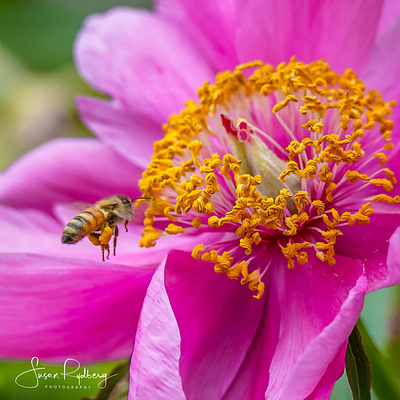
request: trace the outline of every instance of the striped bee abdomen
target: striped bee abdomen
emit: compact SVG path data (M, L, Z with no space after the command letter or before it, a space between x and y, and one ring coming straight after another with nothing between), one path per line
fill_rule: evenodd
M105 220L105 216L103 212L98 209L94 208L89 208L73 218L68 224L65 228L62 235L62 243L67 244L74 244L82 239L91 232L101 229L102 226Z

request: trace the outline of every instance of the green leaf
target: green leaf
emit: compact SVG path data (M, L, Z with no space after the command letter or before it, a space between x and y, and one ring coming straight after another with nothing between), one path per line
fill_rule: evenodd
M400 399L400 385L398 380L391 370L387 357L378 350L361 321L360 319L357 324L359 330L363 338L364 345L372 366L372 388L379 400Z
M92 398L83 398L80 400L126 400L128 396L129 382L129 360L123 362L114 368L107 376L111 377L107 381L107 385L97 393L96 397Z
M120 382L115 388L108 399L109 400L126 400L128 399L129 385L129 376L127 375L125 379L121 380Z
M349 338L345 361L346 361L346 372L354 400L371 400L371 366L363 345L362 338L357 327L355 327L352 332Z
M85 18L92 13L103 12L115 6L128 5L135 7L151 8L151 0L127 0L123 1L107 0L67 0L0 0L0 42L30 69L39 72L49 72L72 62L72 52L74 40Z

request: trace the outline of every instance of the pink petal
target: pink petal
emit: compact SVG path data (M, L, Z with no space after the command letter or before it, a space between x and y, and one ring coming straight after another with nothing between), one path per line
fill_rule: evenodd
M132 357L130 372L130 385L129 400L138 399L150 399L155 400L174 399L178 400L186 398L183 392L181 378L179 374L180 342L179 328L169 302L164 283L164 276L165 260L154 275L147 292L143 306L136 337L134 351Z
M318 384L315 388L313 392L308 396L306 400L326 400L330 399L334 385L339 378L343 375L344 369L344 362L345 356L347 349L347 339L341 347L332 361L327 368L325 373Z
M281 398L300 399L304 399L316 386L322 376L326 381L326 374L330 375L329 385L332 390L333 384L340 376L343 371L345 351L343 349L347 343L347 339L359 317L363 306L363 302L366 291L367 283L367 279L363 276L358 279L355 287L350 292L347 299L343 302L339 313L331 323L315 338L311 341L290 372L286 377L281 393ZM326 396L312 397L329 399L329 393L325 392ZM335 362L332 366L332 359L333 361L338 353L340 356L336 358Z
M397 0L385 0L383 4L378 30L378 36L385 34L392 26L396 18L400 13L400 2Z
M376 89L382 94L385 101L394 100L399 104L400 98L400 81L399 77L400 65L400 44L398 38L400 34L400 21L398 17L388 30L379 38L374 47L367 65L360 78L365 82L368 89ZM388 162L385 166L395 172L398 177L400 173L400 160L399 156L400 152L400 112L397 105L393 110L392 119L395 127L392 132L392 141L394 148L388 155ZM388 208L381 204L374 205L374 210ZM393 207L389 207L388 212L393 212Z
M266 390L268 385L270 364L279 341L280 336L281 312L281 307L279 303L279 287L273 282L266 284L266 290L264 294L265 300L265 305L258 328L249 347L245 358L225 394L223 399L230 400L246 399L259 400L264 400ZM281 268L287 268L282 263Z
M225 276L215 274L212 264L193 260L189 253L172 252L167 260L165 274L165 284L172 308L181 332L181 347L180 372L185 392L189 398L219 399L230 385L244 358L259 324L265 305L264 300L256 300L251 296L255 295L246 286L241 286L239 281L230 280Z
M87 97L80 97L76 100L80 116L85 125L101 139L103 143L116 151L126 159L143 169L147 168L153 153L153 143L161 139L164 135L161 126L149 118L144 118L135 114L132 110L128 110L123 106L113 102Z
M270 367L270 379L265 398L285 398L285 393L291 393L287 398L302 399L312 392L317 385L329 365L350 333L358 319L361 310L366 288L366 277L359 278L362 273L362 264L358 261L338 257L334 268L327 266L318 260L314 260L304 266L304 270L286 271L284 294L281 300L281 308L284 312L281 316L281 336ZM293 385L293 381L297 382L295 391ZM320 352L325 345L325 351Z
M199 0L195 2L176 0L158 0L156 3L156 8L161 14L166 16L177 24L183 35L190 37L193 43L192 45L200 48L203 56L208 60L213 67L214 71L219 72L229 69L233 69L238 63L236 54L235 41L236 29L240 15L240 8L237 7L236 1L217 1Z
M133 197L140 195L136 185L141 175L141 170L95 139L84 139L66 138L51 141L37 148L23 156L7 168L0 176L0 203L7 204L17 208L36 208L50 213L54 203L78 201L93 203L103 197L118 193L124 193Z
M377 285L375 289L378 289L391 286L396 285L400 283L400 226L394 233L391 237L389 243L389 247L387 259L388 273L386 279Z
M170 114L179 112L186 100L195 96L198 88L205 80L214 77L210 69L199 52L191 44L179 30L165 18L161 18L153 13L125 8L116 8L103 15L94 15L87 19L76 41L75 50L76 63L81 74L92 86L118 101L118 106L151 119L161 125L166 122Z
M257 0L250 2L242 2L242 16L237 38L237 47L240 61L244 62L257 59L276 65L283 61L287 61L294 55L301 61L308 62L323 58L339 73L350 67L359 72L367 60L374 41L379 21L382 1L370 0L360 0L349 2L338 2L303 0L298 1L288 0L281 1L267 0Z
M400 84L399 80L400 62L400 44L398 39L400 34L400 21L398 18L396 21L376 43L366 66L361 76L368 89L376 89L382 93L386 102L394 98L400 100ZM396 122L400 122L399 112L396 108L394 110L394 115Z
M371 217L370 223L360 226L356 224L352 226L344 226L339 229L343 232L343 236L339 236L335 245L335 250L337 254L362 261L365 266L365 273L368 280L368 292L375 290L387 279L388 270L386 266L389 239L400 223L400 218L399 214L382 214L374 213ZM357 245L349 245L350 242ZM373 205L374 211L377 206Z
M303 266L297 266L292 270L287 269L286 265L277 261L270 273L266 295L266 307L262 321L245 360L224 398L229 399L238 399L242 398L261 399L304 399L322 382L324 386L331 386L344 366L332 363L359 316L366 284L366 278L359 279L363 271L361 262L339 257L338 262L333 268L313 258ZM307 357L309 347L316 343L320 344L326 342L328 349L327 354L313 353L313 365L303 362L303 357ZM293 391L298 387L299 393L288 396L283 395L290 388L287 382L288 377L296 381L295 386L291 380ZM338 336L335 343L335 335L327 335L323 332L331 332L330 329L334 329ZM298 363L302 363L302 368L298 367ZM328 381L323 381L325 374Z
M135 333L140 310L147 286L154 271L147 269L132 268L109 263L82 261L38 255L18 254L2 254L0 265L0 302L1 306L0 355L7 358L30 358L34 356L50 361L64 361L66 357L72 357L84 362L117 359L129 356L132 351Z
M31 209L21 210L17 210L11 207L0 205L0 219L2 222L2 228L0 232L1 253L33 253L62 256L67 246L61 244L61 236L64 226L57 221L52 217L40 211Z
M179 248L179 250L191 252L196 244L201 243L205 244L218 239L218 234L210 235L208 232L198 236L183 235L179 235L172 237L168 235L162 236L158 239L156 246L151 248L137 247L143 231L143 226L137 225L129 225L129 232L125 234L125 232L121 233L118 243L117 259L118 263L129 265L134 265L151 268L156 268L170 250Z
M180 394L181 386L178 376L182 376L182 384L187 398L220 399L238 370L259 323L264 305L264 300L258 301L252 298L252 293L245 287L240 286L240 283L215 274L210 264L192 259L189 253L172 251L149 287L139 325L139 329L131 369L135 375L131 382L137 393L143 395L130 398L145 398L146 388L157 388L157 395L153 398L175 398L166 396L170 387L178 387ZM161 319L157 316L164 313L169 316ZM159 331L163 332L161 342L158 337ZM164 360L159 369L159 363L153 360ZM163 288L163 274L165 288Z

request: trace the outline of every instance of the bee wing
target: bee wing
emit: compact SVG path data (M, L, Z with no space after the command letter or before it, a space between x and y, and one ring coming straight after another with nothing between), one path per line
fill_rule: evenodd
M94 205L89 203L81 202L74 202L72 203L65 203L57 204L54 208L54 213L57 218L66 225L77 215L81 213L86 209Z
M143 224L145 217L145 212L148 207L148 202L143 202L141 203L134 203L133 212L134 210L134 223L137 224Z
M117 209L116 209L112 211L112 212L119 217L126 220L131 220L133 217L133 209L128 210L126 209L121 210Z
M116 215L121 218L126 220L130 220L134 219L135 224L136 223L143 223L144 219L144 213L147 207L147 204L143 203L138 205L134 203L133 203L131 208L129 210L125 209L119 209L117 208L112 212Z

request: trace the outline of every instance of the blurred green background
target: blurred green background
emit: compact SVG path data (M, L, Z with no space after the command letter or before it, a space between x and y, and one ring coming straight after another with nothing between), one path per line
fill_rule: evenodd
M87 136L91 135L80 122L75 109L74 98L77 94L95 94L80 78L73 67L72 50L74 39L85 17L92 13L101 12L118 5L127 5L139 8L151 8L151 0L114 1L110 0L99 1L95 0L0 0L0 170L29 150L52 138L64 136ZM400 292L398 288L390 288L368 295L362 316L365 325L376 344L381 351L388 366L400 382ZM15 384L16 375L31 368L29 362L2 361L0 365L0 399L9 400L31 399L36 400L77 400L85 396L95 396L98 390L97 386L82 380L91 389L57 390L45 389L45 382L41 382L37 389L24 389ZM332 400L345 400L353 398L344 375L335 387ZM86 366L91 372L108 373L115 367L116 362ZM60 372L60 366L46 367L46 372Z
M74 39L86 16L95 13L103 12L115 6L128 6L151 9L151 0L127 0L123 1L103 0L0 0L0 159L0 171L22 154L44 142L53 138L63 136L86 136L90 134L79 121L74 104L74 97L78 94L95 94L80 78L74 68L72 54Z

